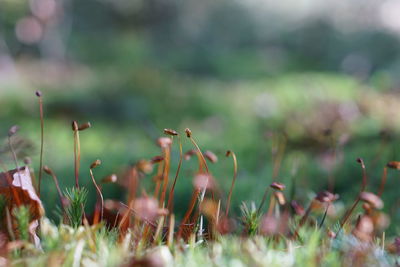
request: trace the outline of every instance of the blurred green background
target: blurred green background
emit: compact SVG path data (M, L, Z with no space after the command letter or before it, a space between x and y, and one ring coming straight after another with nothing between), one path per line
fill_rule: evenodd
M0 158L7 168L14 168L5 140L9 127L17 123L21 128L16 143L21 161L24 156L30 156L37 171L38 167L40 132L38 104L34 93L38 88L43 92L45 115L45 164L53 168L63 186L73 186L73 136L70 124L72 120L92 123L93 127L81 134L82 149L81 182L90 189L92 204L96 193L90 181L88 170L89 164L99 157L104 163L94 171L98 179L120 170L142 158L150 158L161 153L155 143L166 127L182 132L188 126L203 150L213 150L219 157L219 162L209 167L223 189L228 192L232 175L232 161L224 157L226 149L236 151L239 164L239 176L233 196L233 208L236 212L241 201L259 201L265 189L274 179L286 183L290 192L295 180L296 198L306 205L315 192L327 188L329 176L335 180L335 190L345 202L353 199L361 183L361 170L355 159L361 157L365 160L369 178L368 191L377 192L384 165L390 160L399 160L400 57L400 2L393 0L371 0L340 2L311 0L293 1L247 0L243 1L221 0L84 0L0 0L0 129L4 142ZM183 210L191 194L196 161L184 162L177 188L176 206ZM397 171L389 170L384 210L392 216L392 227L400 218L400 210L397 191L400 181ZM52 179L44 175L44 200L49 216L58 201ZM111 185L104 188L106 198L124 199L124 187ZM173 148L173 174L179 157L176 143ZM143 184L151 191L151 175L143 179ZM190 142L184 138L184 151L192 148Z

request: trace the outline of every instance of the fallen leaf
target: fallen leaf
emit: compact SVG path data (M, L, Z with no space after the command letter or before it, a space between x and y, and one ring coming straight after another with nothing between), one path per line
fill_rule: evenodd
M5 173L0 173L0 194L4 195L10 200L14 203L18 202L15 198L16 196L11 192L14 190L18 196L18 198L22 205L28 206L30 211L31 217L31 221L39 219L44 215L44 209L42 203L35 190L32 184L32 180L30 174L29 168L25 166L26 167L21 167L18 172L17 169L11 170ZM10 187L9 180L7 177L11 178L11 185Z
M19 172L17 169L11 170L7 172L0 173L0 194L5 195L8 200L9 205L23 205L29 208L30 215L29 228L29 232L31 236L32 240L37 247L41 246L40 245L40 240L36 234L36 230L39 224L38 221L44 214L44 209L42 203L35 190L32 184L32 178L31 178L29 169L27 166L19 168ZM13 207L9 207L10 209Z

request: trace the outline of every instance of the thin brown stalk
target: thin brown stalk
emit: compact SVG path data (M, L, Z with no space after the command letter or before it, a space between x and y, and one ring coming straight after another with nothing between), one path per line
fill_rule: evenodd
M175 218L174 214L171 214L169 222L169 228L167 242L167 246L171 248L173 244L174 228L175 222Z
M74 133L74 151L75 179L75 184L76 188L79 188L79 173L80 169L81 151L80 136L79 132L87 129L91 127L91 123L87 122L79 126L78 125L76 121L72 121L72 129Z
M43 169L45 172L51 176L52 176L53 180L55 184L58 195L60 200L61 206L65 212L66 207L64 205L64 200L63 202L64 197L60 188L57 177L56 176L52 170L47 166L44 166Z
M95 180L92 169L91 167L89 170L92 181L95 187L100 198L101 203L99 204L101 204L100 209L101 213L100 220L101 221L103 220L103 216L104 202L103 196L101 191ZM96 211L97 212L98 212L97 208Z
M114 221L113 228L115 228L117 224L120 213L120 211L118 210Z
M227 150L226 156L232 156L233 160L234 168L234 172L232 182L228 196L226 211L225 216L228 217L230 206L231 199L235 182L237 177L237 159L235 154L233 151L229 150L228 152Z
M203 188L201 192L199 189L195 189L192 196L191 202L182 222L178 233L178 236L180 236L183 229L183 227L189 219L192 212L195 206L197 198L201 198L198 201L199 207L200 207L203 200L206 192L207 186L204 186L204 190ZM185 131L187 136L195 147L197 151L198 156L201 160L202 164L203 165L205 169L207 174L209 174L209 170L205 159L202 152L196 142L192 136L192 131L188 128L186 128ZM212 195L212 199L214 199L214 195ZM202 167L199 168L202 169Z
M314 201L313 199L309 206L306 210L306 211L302 218L301 218L297 229L298 229L302 226L303 226L306 221L307 221L308 217L312 210L313 204L314 204L313 201ZM297 230L296 231L297 233Z
M118 225L119 233L119 238L122 239L126 232L129 226L130 222L130 218L129 218L131 210L132 212L133 210L134 199L129 201L129 206L124 204L125 203L120 202L120 204L127 208L126 212L125 212L120 221Z
M198 157L200 157L202 164L202 166L204 166L206 173L209 174L209 169L205 159L202 152L196 142L192 136L192 133L190 129L186 128L185 131L187 136L195 147L198 153L197 152ZM201 193L201 194L199 205L202 202L206 191L207 186L206 185ZM212 191L212 199L214 199L214 195ZM200 169L202 169L201 167Z
M79 188L79 173L80 155L80 148L79 133L78 126L76 121L73 121L72 123L72 127L74 135L74 164L75 182L75 187L78 188Z
M381 180L380 188L379 189L378 196L381 197L384 191L385 183L386 185L387 175L387 167L384 167L383 174Z
M359 193L355 201L350 209L345 213L344 217L341 222L340 227L336 235L337 236L349 218L356 207L360 200L360 195ZM362 172L362 183L360 191L361 194L365 190L367 183L367 177L366 170L364 162L360 157L358 160L357 158L357 162L361 164Z
M156 180L156 184L154 192L154 198L158 199L159 192L161 184L162 174L164 168L163 165L165 164L164 161L162 162L160 162L158 166L156 176L155 175Z
M164 162L165 162L164 166L163 175L163 180L162 178L163 185L162 189L159 204L160 202L160 207L164 205L165 197L166 199L166 194L168 187L169 176L170 166L170 146L167 146L164 151Z
M258 209L257 210L257 214L260 214L262 208L267 198L269 187L267 187L263 195L263 197Z
M218 201L218 202L215 218L215 226L217 227L219 223L220 214L221 208L221 200Z
M36 91L36 95L38 96L39 100L39 108L40 118L41 136L40 155L39 171L38 190L38 195L40 198L41 190L41 182L43 170L43 160L44 140L44 121L43 106L42 95L40 91Z
M76 136L77 154L76 171L76 178L77 176L76 184L79 189L79 175L80 167L81 153L80 136L79 131L76 131Z
M167 207L170 213L172 212L173 207L174 191L179 174L182 163L183 157L182 145L181 140L179 135L178 134L179 149L179 153L180 153L178 166L176 171L174 180L171 188L169 194L168 202L167 203Z
M191 201L190 202L189 207L184 216L184 217L181 222L178 232L178 237L180 237L182 233L184 227L188 221L193 210L196 204L197 198L200 192L200 190L196 188L192 195Z
M326 208L322 219L319 225L319 228L323 228L322 227L325 221L327 214L328 211L330 206L330 202L328 202Z
M200 157L204 167L206 171L206 173L209 173L209 170L205 159L199 147L195 141L192 137L189 137L189 138L192 143L196 148L198 152L199 157Z
M159 222L157 226L156 231L154 235L154 242L152 243L156 244L158 241L162 232L163 226L164 226L165 216L161 216L159 220Z

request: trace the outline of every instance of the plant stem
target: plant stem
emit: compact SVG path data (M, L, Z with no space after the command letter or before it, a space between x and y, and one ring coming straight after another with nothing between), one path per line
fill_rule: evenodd
M58 180L56 176L52 170L51 170L47 167L49 171L49 173L52 177L56 187L59 197L61 204L61 206L65 212L66 206L65 208L63 199L64 198L61 190L59 186Z
M95 180L92 169L90 168L89 170L92 181L95 187L100 198L101 203L101 207L100 208L101 212L100 221L104 220L103 219L103 215L104 201L103 196L100 189ZM96 211L97 213L97 210Z
M233 177L232 182L228 196L226 211L225 215L228 216L229 212L231 199L235 182L237 177L237 159L235 153L232 151L228 151L227 154L227 156L231 155L233 159L234 167L234 173Z
M20 173L20 169L18 163L17 157L14 149L11 142L11 138L12 137L8 136L8 141L9 147L12 153L13 159L17 169L18 177L19 175L19 180L21 188L22 190L22 178Z
M380 188L379 189L378 196L381 197L383 193L386 182L387 176L387 167L384 167L383 174L381 180Z
M40 117L41 135L40 157L39 173L38 188L38 195L40 198L41 190L41 182L43 170L42 165L43 167L43 159L44 141L44 126L43 103L41 95L39 98L39 105Z
M340 227L337 233L336 232L336 236L338 236L338 234L341 230L345 224L356 207L360 200L360 194L359 194L356 199L349 211L347 212L346 213L340 225ZM356 160L361 164L362 172L362 183L360 191L361 194L365 189L367 184L367 177L365 165L362 159L360 158Z
M173 207L174 191L175 187L178 177L182 163L183 157L182 145L181 140L179 135L178 134L179 150L180 156L178 165L174 180L171 188L169 194L168 202L167 203L167 207L170 213L172 212Z
M75 136L76 144L75 142L76 147L75 158L75 169L76 187L79 188L79 179L80 161L81 156L80 149L80 141L79 130L75 131Z
M268 193L268 191L269 187L267 187L263 195L263 196L262 200L257 211L257 214L260 214L262 208L266 200Z
M323 225L327 215L328 210L330 206L330 201L329 203L328 201L327 206L324 213L323 217L320 223L319 228L322 228Z
M170 146L169 146L165 148L164 153L164 162L163 179L162 178L163 185L162 189L159 203L160 207L164 205L165 197L166 199L166 194L168 186L169 177L170 163Z

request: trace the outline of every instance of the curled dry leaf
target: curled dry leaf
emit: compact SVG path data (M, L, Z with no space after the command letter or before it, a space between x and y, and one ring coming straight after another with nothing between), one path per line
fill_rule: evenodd
M19 171L17 169L11 170L7 172L0 173L0 194L5 196L11 201L8 203L17 203L20 205L24 205L29 208L30 215L29 232L36 245L39 245L39 239L35 232L38 225L38 221L44 214L44 209L42 203L35 190L32 184L32 180L30 174L29 168L25 166L20 168Z
M29 167L21 167L18 172L17 169L11 170L5 173L0 173L0 194L4 195L14 203L18 203L18 200L14 198L16 197L13 192L14 191L16 193L18 198L22 205L29 207L31 217L31 221L36 220L40 218L44 215L44 209L42 203L35 190L32 184L32 180L30 174ZM8 183L11 182L11 185Z

